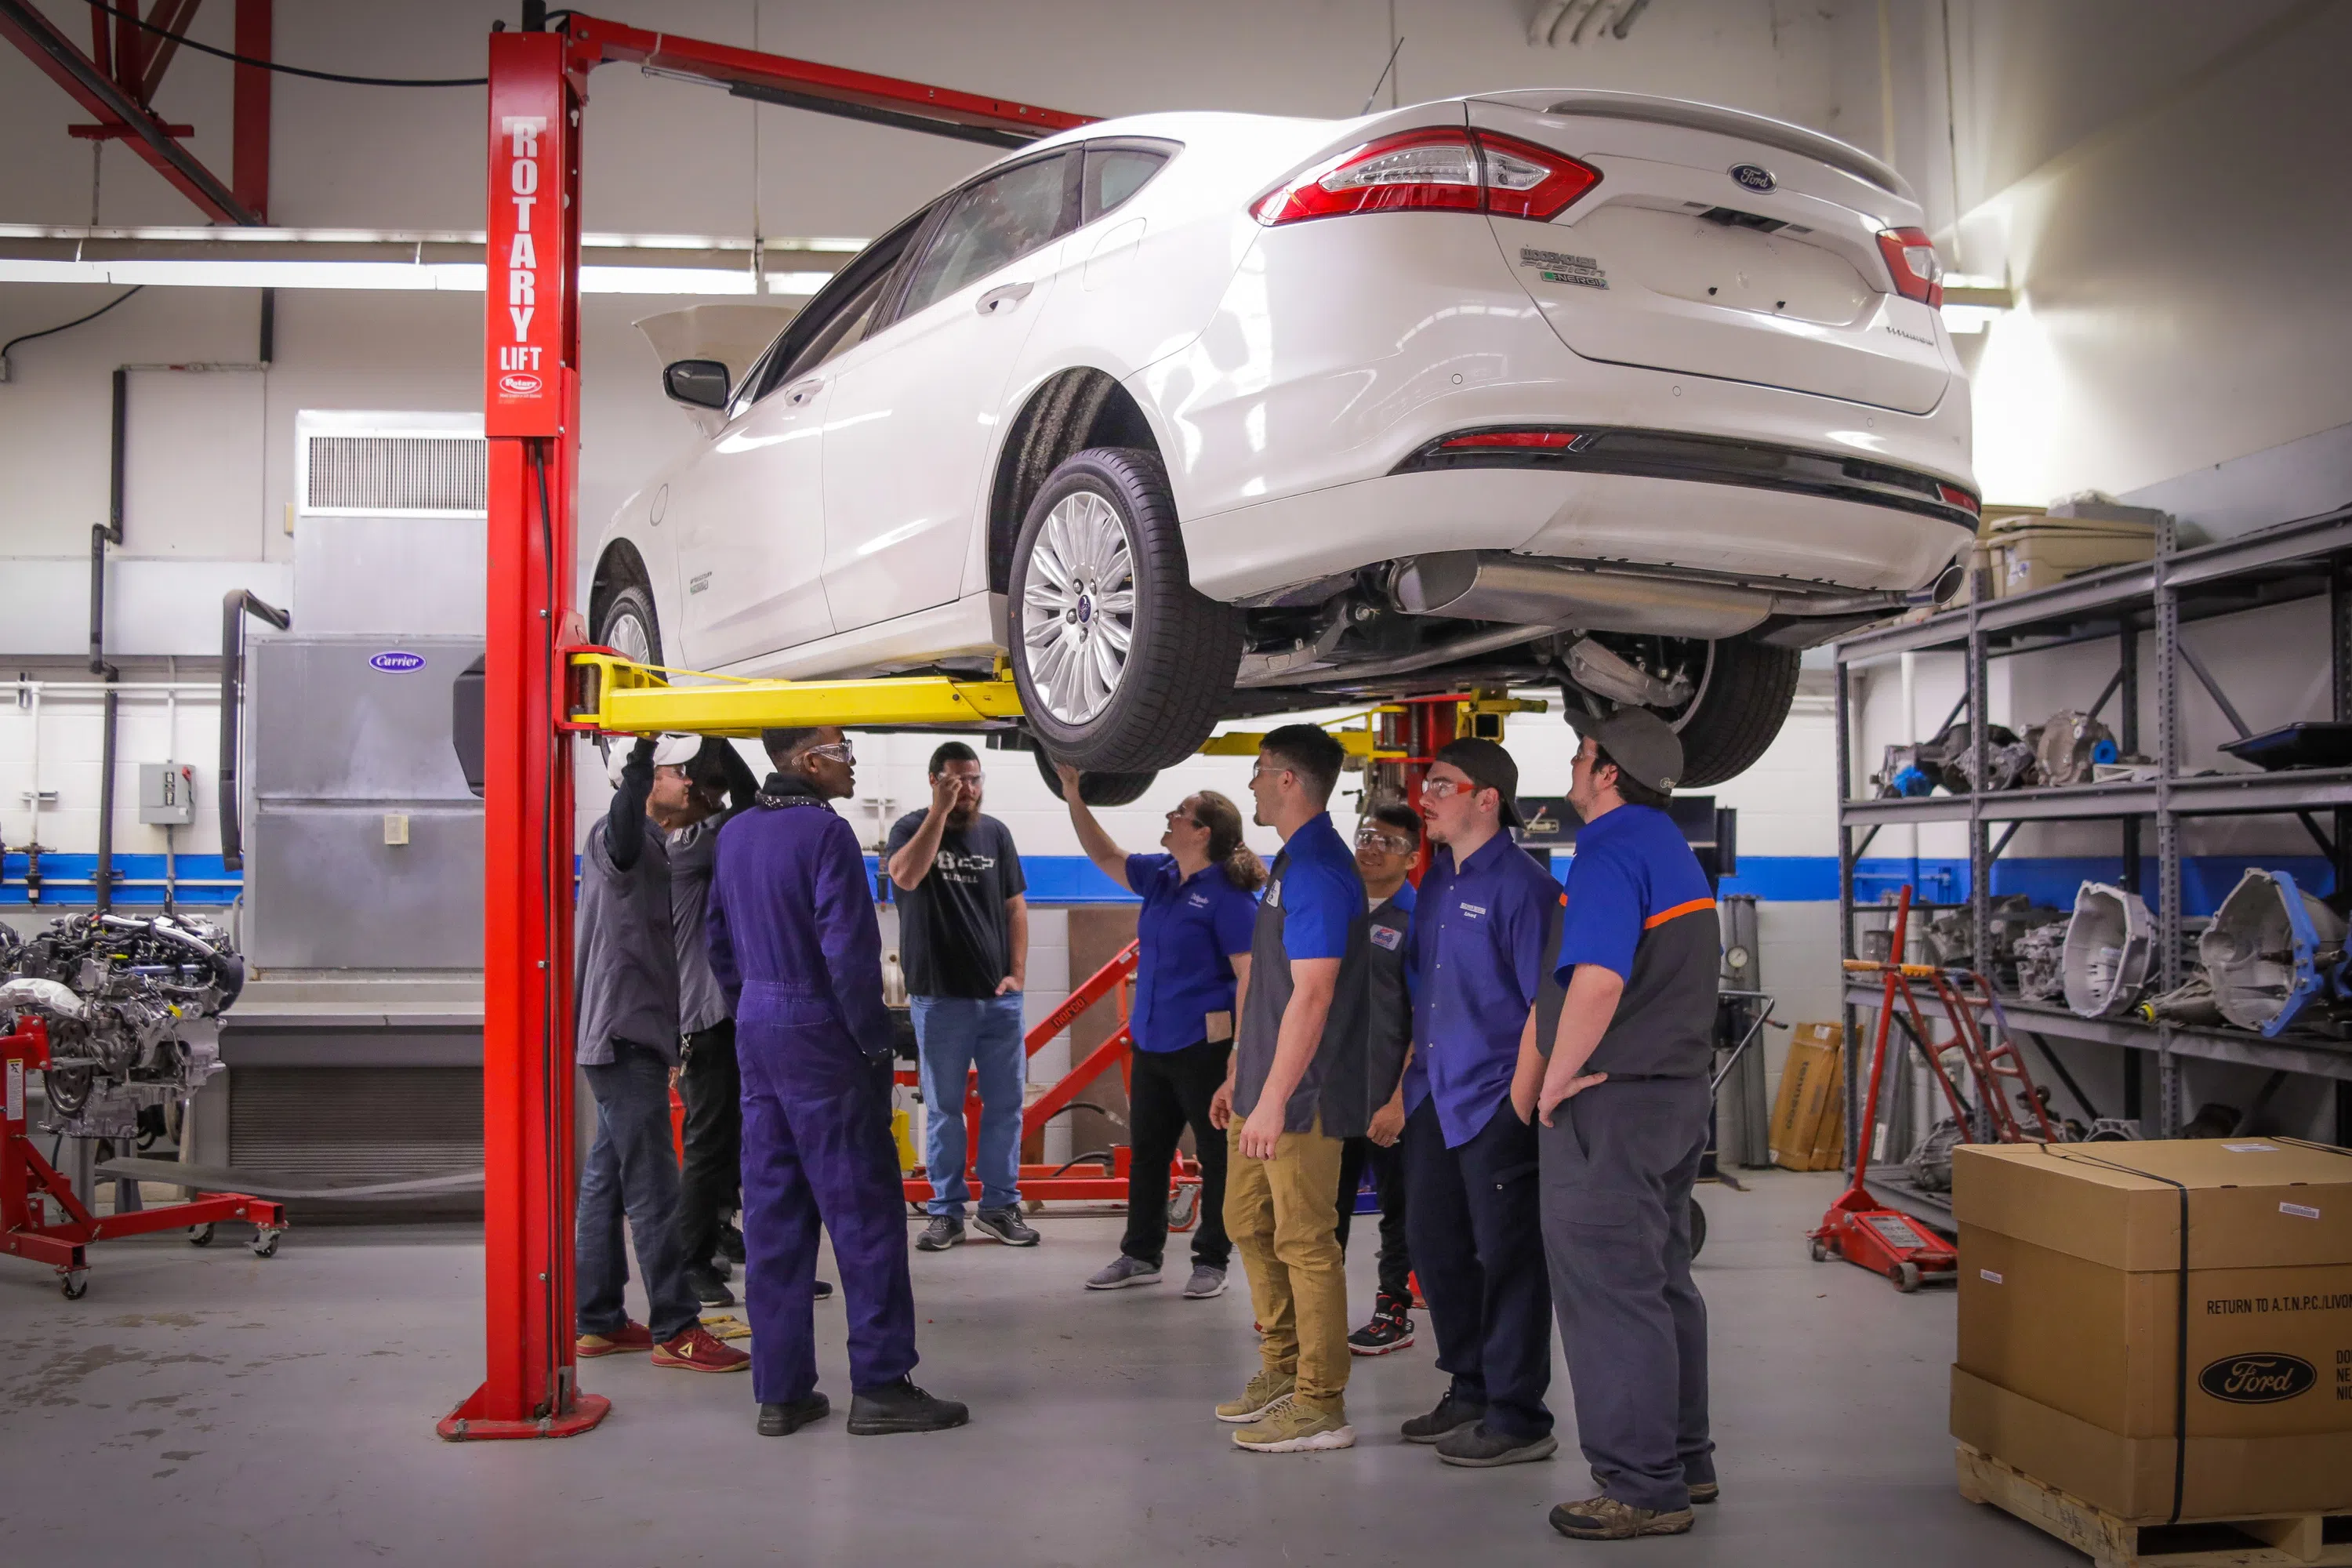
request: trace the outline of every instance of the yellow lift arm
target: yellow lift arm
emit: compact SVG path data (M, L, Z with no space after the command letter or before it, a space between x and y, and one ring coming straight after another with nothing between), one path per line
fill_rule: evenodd
M940 676L904 676L862 679L803 681L697 676L710 684L670 685L665 668L641 665L604 650L573 650L568 654L566 729L618 734L672 732L754 738L765 729L825 725L854 727L915 725L968 726L1018 718L1022 710L1014 682L1002 669L992 679L964 681Z

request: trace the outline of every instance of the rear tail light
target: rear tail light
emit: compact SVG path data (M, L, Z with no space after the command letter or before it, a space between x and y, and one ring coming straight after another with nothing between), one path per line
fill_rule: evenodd
M1573 447L1580 438L1579 432L1553 429L1506 429L1466 433L1447 438L1439 443L1439 450L1500 448L1564 449Z
M1380 138L1325 161L1256 203L1252 214L1267 227L1307 219L1365 212L1407 210L1487 211L1501 216L1548 221L1599 183L1600 173L1571 158L1512 138L1453 129L1428 129Z
M1977 497L1963 489L1947 483L1938 482L1937 489L1941 499L1950 505L1967 511L1972 515L1980 515L1980 504Z
M1942 268L1929 237L1916 227L1880 231L1876 237L1898 295L1927 305L1931 309L1940 309L1943 301Z

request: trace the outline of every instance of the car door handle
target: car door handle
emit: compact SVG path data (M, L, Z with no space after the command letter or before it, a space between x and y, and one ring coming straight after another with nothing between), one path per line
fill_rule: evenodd
M824 384L822 378L812 378L793 384L785 389L783 395L786 406L796 407L803 405Z
M992 289L980 297L976 303L976 312L982 315L994 315L1010 311L1033 292L1034 284L1027 281L1002 286Z

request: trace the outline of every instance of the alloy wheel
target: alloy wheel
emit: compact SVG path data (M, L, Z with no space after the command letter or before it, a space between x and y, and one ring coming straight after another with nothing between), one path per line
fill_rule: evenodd
M1134 562L1127 528L1109 500L1091 490L1079 489L1064 498L1045 518L1030 556L1024 593L1021 633L1026 651L1030 678L1045 709L1062 724L1084 724L1101 713L1115 694L1128 665L1136 614Z

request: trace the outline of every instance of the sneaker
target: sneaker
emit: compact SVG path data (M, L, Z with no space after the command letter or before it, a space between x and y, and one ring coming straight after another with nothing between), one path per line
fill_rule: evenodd
M1241 1398L1220 1404L1216 1408L1217 1418L1229 1424L1245 1424L1254 1422L1267 1415L1276 1405L1292 1394L1296 1386L1295 1373L1276 1373L1261 1368L1250 1380Z
M1618 1540L1652 1535L1668 1535L1687 1532L1694 1525L1694 1516L1689 1508L1665 1512L1636 1508L1604 1496L1554 1507L1549 1517L1553 1529L1567 1537L1590 1540Z
M1292 1394L1277 1402L1258 1422L1243 1427L1233 1436L1237 1447L1259 1452L1301 1452L1350 1447L1356 1439L1352 1428L1346 1421L1343 1408L1328 1408L1304 1401Z
M723 1279L714 1270L707 1268L690 1268L686 1271L686 1283L702 1305L708 1307L725 1307L736 1304L736 1297Z
M1690 1482L1687 1488L1690 1502L1698 1505L1713 1504L1719 1499L1719 1484L1714 1481Z
M993 1210L981 1210L974 1215L973 1227L981 1233L1008 1246L1029 1247L1038 1245L1040 1234L1025 1223L1017 1207Z
M654 1366L705 1373L730 1373L749 1370L751 1355L724 1344L698 1323L673 1338L656 1346L652 1357Z
M715 1253L707 1265L709 1271L722 1281L731 1280L734 1275L736 1265L722 1255Z
M1549 1458L1558 1450L1558 1437L1549 1433L1535 1438L1510 1436L1495 1431L1483 1422L1475 1426L1458 1428L1438 1440L1435 1446L1438 1458L1446 1464L1467 1468L1493 1468Z
M835 1292L835 1287L829 1282L820 1279L814 1282L813 1289L813 1299L816 1300L824 1300L831 1299Z
M1224 1269L1204 1265L1195 1265L1182 1292L1183 1298L1197 1300L1211 1299L1223 1294L1227 1289L1227 1273Z
M649 1351L655 1345L646 1325L628 1321L621 1329L604 1333L582 1332L575 1339L575 1356L582 1358L593 1358L617 1353Z
M1451 1433L1467 1427L1474 1427L1484 1419L1486 1409L1484 1404L1473 1404L1460 1398L1452 1388L1430 1412L1402 1423L1401 1433L1406 1441L1433 1445Z
M1350 1334L1348 1341L1351 1354L1370 1356L1384 1355L1411 1347L1414 1343L1415 1331L1405 1298L1382 1293L1378 1299L1373 1315L1363 1327Z
M1084 1284L1087 1289L1105 1290L1158 1282L1162 1275L1160 1267L1122 1254L1089 1278Z
M855 1395L846 1428L851 1435L865 1436L932 1431L961 1426L969 1421L969 1408L962 1403L936 1398L903 1377L895 1382Z
M764 1436L787 1436L808 1425L825 1417L830 1412L829 1399L821 1393L813 1393L807 1397L797 1402L762 1404L759 1406L757 1426L758 1434Z
M732 1224L720 1227L717 1249L719 1257L735 1265L741 1266L746 1260L746 1249L742 1231Z
M965 1239L964 1227L961 1219L947 1215L933 1215L915 1244L918 1249L927 1251L942 1251L962 1243Z

